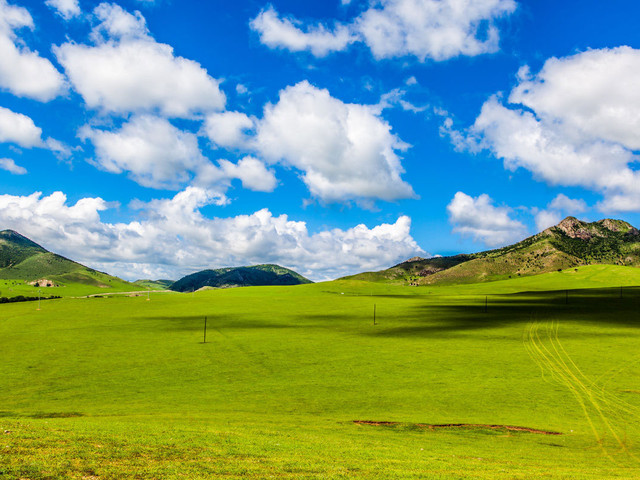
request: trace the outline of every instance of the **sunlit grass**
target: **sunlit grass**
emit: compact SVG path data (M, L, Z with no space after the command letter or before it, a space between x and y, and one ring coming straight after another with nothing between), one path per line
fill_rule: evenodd
M628 285L640 284L636 269L595 266L541 276L459 287L403 287L347 281L289 287L259 287L180 294L154 293L147 297L66 298L44 302L39 312L32 303L0 305L0 470L5 478L268 478L637 478L639 449L640 356L638 352L640 289ZM418 425L447 423L520 426L563 433L557 436L488 428L428 428ZM397 421L399 425L354 425L354 420ZM203 343L204 316L207 320L207 344Z

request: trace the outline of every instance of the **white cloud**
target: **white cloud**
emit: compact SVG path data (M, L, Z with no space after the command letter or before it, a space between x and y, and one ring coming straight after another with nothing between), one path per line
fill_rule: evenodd
M511 0L380 0L380 8L369 8L356 21L357 27L369 47L376 58L389 58L401 56L412 55L423 61L427 58L440 61L462 55L471 56L498 51L498 31L492 22L501 16L512 13L516 7L515 1Z
M192 133L183 131L175 127L166 119L148 115L135 116L119 130L113 131L85 128L81 129L81 138L91 140L95 148L97 162L101 168L112 173L129 172L132 179L144 186L155 188L177 188L191 180L191 174L207 161L199 149L197 137Z
M583 212L587 210L587 206L583 199L572 199L563 194L559 194L550 202L549 207L553 209L569 213L573 215Z
M535 222L538 233L550 227L557 225L563 218L561 213L555 210L542 210L537 212L535 216Z
M605 211L640 210L640 173L630 165L638 161L636 153L640 146L637 134L640 123L640 51L625 46L612 49L592 50L564 58L550 58L537 76L532 76L526 67L519 72L519 82L504 103L496 96L491 97L483 106L480 114L464 139L458 138L458 146L486 148L503 160L507 169L525 168L533 173L535 177L554 185L580 186L602 193L604 197L598 208Z
M257 122L253 148L267 161L293 167L301 171L303 180L314 197L330 202L354 200L364 202L380 199L388 201L415 197L414 189L400 177L404 171L397 153L409 147L391 132L391 126L379 116L379 107L345 103L331 96L327 90L317 88L304 81L280 91L279 102L265 106L263 118Z
M410 218L402 216L393 224L383 224L370 228L360 225L345 230L334 229L310 233L305 222L290 220L287 215L274 216L266 209L235 217L208 219L198 210L216 199L203 189L190 187L171 198L137 205L141 209L141 220L125 223L106 223L101 221L100 212L107 210L110 204L99 198L85 198L69 206L66 197L61 191L45 197L38 192L28 196L0 195L0 224L18 231L49 249L94 267L130 278L149 277L176 278L201 269L262 263L277 263L291 268L316 280L333 278L362 271L384 268L412 255L425 253L410 236Z
M23 175L27 173L27 170L23 167L17 165L13 159L5 158L0 158L0 169L4 170L16 175Z
M484 144L499 157L504 159L505 167L512 171L522 167L532 171L536 176L553 184L587 186L594 189L621 180L615 178L621 167L624 168L633 158L632 153L620 145L596 139L586 139L574 142L561 126L539 120L530 112L519 109L508 109L494 97L484 104L480 114L471 129L480 135Z
M572 199L563 194L559 194L547 205L547 209L538 211L535 215L536 228L540 231L557 224L567 215L574 216L587 210L587 204L581 199Z
M127 172L132 179L141 185L152 188L179 189L184 185L192 182L216 192L220 203L227 202L223 192L229 187L230 179L239 178L245 187L256 190L269 191L275 188L276 180L272 172L256 159L245 158L236 165L224 160L219 161L220 167L213 164L202 154L195 134L178 129L165 118L149 115L135 115L118 130L112 131L83 127L80 132L81 139L92 141L96 154L95 163L101 168L109 172L117 174Z
M333 29L329 29L321 24L307 27L305 32L300 28L301 22L288 18L281 19L271 5L260 12L258 16L250 22L251 28L259 33L261 42L271 48L281 48L296 52L308 51L317 57L323 57L332 52L345 50L355 39L347 26L338 24Z
M13 143L26 148L42 146L42 129L36 126L31 118L22 114L14 112L4 107L0 107L0 142Z
M81 15L81 10L79 6L78 0L46 0L45 4L53 8L54 8L59 15L66 20L69 20L74 17Z
M100 22L93 30L94 45L85 45L69 42L54 48L54 53L64 68L73 86L89 107L117 113L138 112L158 112L169 117L189 117L195 114L223 109L227 100L219 87L219 81L209 76L206 70L197 62L175 55L171 46L156 42L148 33L144 17L137 11L134 16L115 4L102 3L93 12Z
M68 146L61 142L52 138L42 139L42 129L36 126L32 119L26 115L14 112L4 107L0 107L0 142L12 143L25 148L42 148L50 150L60 158L66 158L70 156L71 152Z
M34 22L29 12L24 8L8 4L5 0L0 0L0 63L0 88L7 90L16 96L32 98L41 101L48 101L58 96L66 90L64 78L55 68L49 60L40 56L37 52L31 51L17 35L16 31L23 28L34 29Z
M497 207L493 205L493 201L486 193L474 198L462 192L457 192L447 207L450 222L453 226L453 232L466 236L471 236L474 240L478 240L491 247L501 246L521 239L526 233L526 227L519 221L512 219L509 215L512 210L508 207Z
M100 21L94 28L91 34L92 38L98 43L112 39L147 39L149 36L149 31L146 25L146 21L141 12L135 11L132 15L117 4L101 3L94 10L94 16Z
M336 23L332 29L320 24L305 27L301 22L291 18L280 18L273 7L266 8L251 23L252 28L259 33L262 43L272 48L283 48L293 51L308 51L317 56L324 56L331 52L345 50L352 42L359 41L365 43L377 59L407 56L414 56L420 60L430 59L441 61L461 55L471 56L494 52L498 49L499 33L494 23L496 19L512 13L516 8L515 0L377 0L349 24Z
M240 160L235 164L227 160L219 160L220 168L228 178L235 178L240 179L244 188L250 189L256 191L261 191L268 192L273 191L276 187L277 181L273 172L265 167L264 163L253 157L247 156Z
M534 77L523 72L521 81L510 94L509 103L522 104L533 110L546 123L556 122L575 130L582 136L622 145L632 150L640 150L640 139L638 135L640 128L640 51L627 46L610 49L591 50L565 58L551 58L546 61L541 71Z
M210 140L221 147L230 148L237 148L246 144L249 138L247 132L254 127L254 121L245 114L240 112L226 111L225 112L213 113L206 117L204 128L204 132Z

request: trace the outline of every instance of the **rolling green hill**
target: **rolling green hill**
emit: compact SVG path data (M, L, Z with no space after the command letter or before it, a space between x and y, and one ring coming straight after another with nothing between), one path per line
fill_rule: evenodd
M513 245L497 249L472 254L424 259L411 259L389 269L378 272L367 272L345 278L388 283L422 285L468 283L491 281L534 275L572 268L584 265L602 264L632 266L640 266L640 232L628 223L620 220L606 219L590 223L580 221L573 217L568 217L557 225Z
M132 283L146 289L157 290L165 290L169 289L174 282L173 280L162 279L156 280L144 279L140 279Z
M269 264L219 269L211 270L205 270L186 276L172 284L170 288L175 291L186 292L198 290L205 287L222 288L249 286L290 285L306 284L312 282L294 271L277 265Z
M92 293L100 291L129 291L134 290L138 287L121 279L87 267L69 259L48 251L28 238L12 230L0 231L0 287L2 296L33 295L37 288L46 288L46 294L57 295L76 295Z

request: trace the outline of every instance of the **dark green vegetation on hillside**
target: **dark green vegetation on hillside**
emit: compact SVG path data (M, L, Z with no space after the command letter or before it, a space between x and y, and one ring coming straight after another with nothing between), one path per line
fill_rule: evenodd
M139 279L132 283L139 286L143 288L155 290L165 290L169 289L174 282L173 280L159 279L160 280Z
M572 479L637 479L640 466L640 314L640 288L619 285L640 285L640 268L598 265L483 284L415 288L354 281L341 281L289 287L260 287L204 291L187 295L152 292L150 297L63 299L44 302L40 312L28 303L0 305L0 476L3 480L77 478L123 479L234 478L287 478ZM547 435L505 428L516 426L562 434ZM203 316L208 316L207 344L202 343ZM463 427L432 427L428 424L468 424ZM377 308L377 326L372 323L373 305ZM378 424L357 424L355 420L374 421Z
M48 251L31 240L12 230L0 231L0 293L4 296L12 297L19 295L33 296L37 293L37 289L42 289L45 295L71 295L91 293L101 290L106 292L117 291L130 291L136 289L135 285L120 279L84 266L74 261Z
M500 280L520 276L534 275L586 265L601 264L640 266L640 232L628 223L618 220L606 219L591 223L583 222L569 216L559 224L513 245L498 249L471 254L406 261L389 269L378 272L369 272L347 277L351 279L419 285L469 283Z
M209 270L205 270L186 276L172 284L170 288L175 291L184 292L190 292L205 287L222 288L252 286L285 285L295 285L311 283L310 281L292 270L273 264L260 265Z

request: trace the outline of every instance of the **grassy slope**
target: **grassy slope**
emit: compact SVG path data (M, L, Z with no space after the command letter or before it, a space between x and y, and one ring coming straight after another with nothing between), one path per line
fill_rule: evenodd
M169 289L174 282L173 280L163 280L165 279L158 280L140 279L142 280L137 280L133 283L143 289L161 290L165 290Z
M47 276L48 280L52 280L59 286L53 287L36 287L28 284L25 280L7 279L0 280L0 297L12 297L20 295L32 297L37 296L39 289L43 297L55 296L70 297L83 296L97 294L110 294L130 292L145 289L120 279L95 271L87 271L67 273L63 275Z
M608 219L591 223L581 222L572 217L568 217L556 227L551 228L515 244L498 249L464 255L426 259L413 262L405 262L380 272L369 272L348 277L352 279L399 284L415 283L424 285L472 283L501 280L522 276L530 276L590 264L599 264L640 266L640 233L626 222Z
M204 270L188 275L173 283L170 288L175 291L186 292L194 291L204 287L224 288L242 286L287 285L293 285L311 283L309 280L292 270L273 264L258 265Z
M29 296L37 296L39 288L44 296L66 296L84 295L97 293L133 291L140 288L123 280L89 268L59 255L49 252L39 245L27 238L11 230L2 230L0 234L0 296L11 297L20 295ZM57 287L34 287L28 282L45 279L54 283Z
M0 472L7 478L210 478L214 477L341 478L637 478L640 425L640 389L638 342L640 289L629 287L620 295L618 285L640 285L639 269L594 265L574 271L460 287L405 287L349 281L287 287L264 287L209 291L183 295L151 294L151 302L138 298L61 299L47 302L39 312L28 304L0 305L0 417L0 439ZM412 424L460 422L517 425L564 432L560 437L486 429L422 429ZM405 422L397 427L353 425L355 419ZM203 316L208 315L208 344L202 344ZM372 326L372 305L376 304L378 325ZM491 294L488 313L484 313L484 295ZM564 289L572 289L566 306Z
M19 279L29 281L37 280L46 277L58 277L62 275L71 273L82 274L91 274L93 271L77 263L59 255L49 252L36 243L17 233L9 230L0 231L0 279Z

